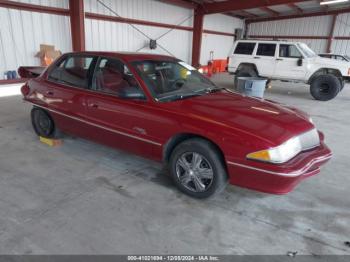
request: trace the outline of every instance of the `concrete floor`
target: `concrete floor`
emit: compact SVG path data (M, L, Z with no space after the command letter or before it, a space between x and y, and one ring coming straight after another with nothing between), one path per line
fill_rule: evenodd
M285 254L289 251L296 251L300 254L350 254L350 248L343 243L350 240L350 202L349 198L350 178L349 172L350 124L350 86L346 86L344 91L335 99L329 102L318 102L312 99L306 87L275 82L265 97L298 107L310 113L318 127L325 133L327 142L334 152L334 157L318 176L306 180L287 196L268 195L231 186L222 194L213 199L202 201L192 199L178 192L159 164L78 138L65 137L63 146L52 148L40 143L32 130L29 116L30 106L21 102L21 96L0 97L0 253L13 254L155 254L177 254ZM231 86L231 75L215 76L214 81L224 86Z

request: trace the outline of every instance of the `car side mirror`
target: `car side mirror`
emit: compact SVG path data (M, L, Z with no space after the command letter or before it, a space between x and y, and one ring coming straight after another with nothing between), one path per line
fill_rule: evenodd
M139 87L135 87L131 86L129 87L121 88L118 93L118 95L120 98L127 99L144 100L146 99L146 98L144 94Z
M303 64L303 59L301 58L299 58L297 62L298 67L299 66L302 66Z

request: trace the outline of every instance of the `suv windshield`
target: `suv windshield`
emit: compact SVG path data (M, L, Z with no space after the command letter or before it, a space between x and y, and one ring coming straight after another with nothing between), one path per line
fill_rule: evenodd
M133 62L134 66L149 89L155 98L160 101L171 101L205 94L221 89L214 85L211 81L206 78L193 67L181 61L141 61Z
M317 54L310 48L304 43L299 43L297 44L298 46L301 50L305 56L309 58L317 56Z

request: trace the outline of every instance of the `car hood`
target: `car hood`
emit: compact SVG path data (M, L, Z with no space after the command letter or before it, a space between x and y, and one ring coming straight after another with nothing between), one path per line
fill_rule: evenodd
M269 100L249 97L228 91L221 91L219 92L167 103L161 105L174 112L185 115L191 119L207 122L205 126L209 129L214 125L217 132L231 132L236 134L240 132L257 137L275 146L280 144L292 137L314 128L313 124L309 120L307 115L296 109L290 108Z
M336 59L325 58L323 57L318 56L314 58L314 63L321 65L323 65L328 66L326 67L332 66L336 68L343 67L348 68L349 66L349 62L336 60Z

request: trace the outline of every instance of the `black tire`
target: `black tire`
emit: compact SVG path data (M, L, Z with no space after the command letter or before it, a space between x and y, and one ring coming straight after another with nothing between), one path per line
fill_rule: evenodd
M236 72L234 80L234 89L237 89L238 85L238 78L241 77L257 77L258 75L258 74L255 69L249 66L243 66Z
M44 110L40 108L34 107L31 111L31 120L33 128L36 134L39 136L47 138L55 138L57 133L56 131L55 124L53 120L49 114Z
M341 82L336 76L328 74L329 75L321 75L312 80L310 88L311 95L317 100L324 101L328 101L336 97L337 96L341 89Z
M341 79L338 80L341 82L341 87L340 91L342 91L345 85L345 80Z
M198 138L194 138L185 141L176 146L170 157L169 169L175 184L180 191L192 197L201 199L210 197L223 191L227 183L227 175L225 167L220 155L220 154L213 144L203 139ZM187 158L186 161L190 166L190 171L187 173L180 163L183 163L183 158ZM194 165L194 154L202 157L202 161L199 162L199 165ZM199 179L204 188L200 187L201 190L195 192L197 187L195 182ZM180 177L183 181L187 176L189 181L185 185L180 181ZM210 173L212 174L212 179L208 178ZM189 160L188 157L191 157L191 153L193 158ZM204 173L203 173L199 170L204 170ZM206 176L201 176L206 173Z

